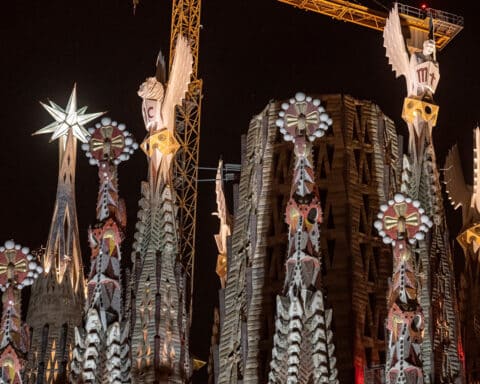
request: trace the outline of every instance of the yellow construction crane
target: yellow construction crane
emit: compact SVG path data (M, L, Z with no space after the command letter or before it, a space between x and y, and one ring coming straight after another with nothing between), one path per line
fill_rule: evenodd
M172 0L171 32L170 41L170 68L173 60L176 37L180 34L188 38L193 56L193 70L189 90L181 107L177 108L176 123L176 138L180 146L174 161L173 169L174 175L174 189L176 193L176 200L179 208L177 217L179 222L180 238L179 249L183 264L187 271L190 287L189 292L191 296L193 289L195 243L196 223L197 193L198 165L199 153L201 104L202 98L202 80L198 78L199 39L200 29L201 0ZM190 317L191 315L191 297L190 298Z
M409 27L411 34L411 38L406 40L409 47L417 46L418 41L423 41L429 33L430 27L430 14L433 18L433 22L434 36L438 50L443 49L463 28L463 17L446 12L429 8L423 7L421 9L398 3L399 12L405 25ZM276 0L308 11L312 11L329 16L335 19L356 24L376 30L382 31L385 25L387 14L352 2L341 0Z

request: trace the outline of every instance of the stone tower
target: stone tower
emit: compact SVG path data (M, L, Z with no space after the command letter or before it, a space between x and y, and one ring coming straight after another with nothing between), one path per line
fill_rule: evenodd
M419 302L424 312L424 338L422 342L421 354L423 377L425 384L462 381L463 371L462 363L459 354L459 333L454 268L438 170L432 134L438 118L439 107L433 100L440 78L439 64L436 59L436 47L432 29L430 35L423 40L412 53L407 50L402 32L401 23L396 3L387 20L383 33L387 59L397 77L405 76L407 93L403 103L402 117L408 127L409 135L408 150L403 159L401 192L410 198L418 200L433 224L427 236L418 242L415 251L418 262L418 271L420 278Z
M276 122L285 141L294 143L294 168L290 195L285 214L285 221L288 225L288 244L286 260L286 276L282 292L277 296L275 332L268 380L269 384L322 383L338 384L338 374L331 326L332 318L332 310L326 307L322 283L320 247L320 224L323 218L318 193L318 188L315 182L312 153L312 143L324 135L332 121L319 100L299 92L287 103L282 103L282 109Z
M137 383L187 383L191 375L191 365L188 345L189 335L189 322L186 311L187 301L186 277L179 250L179 234L174 188L172 180L172 163L179 146L175 136L175 106L179 104L187 91L191 73L193 60L190 48L185 38L179 36L176 43L175 54L167 86L163 60L159 60L156 77L148 78L140 88L139 95L143 99L142 108L146 129L148 134L141 146L149 160L149 174L148 181L142 183L142 196L139 210L132 256L133 267L131 288L132 296L131 308L132 320L131 344L132 364L131 372L133 381Z
M99 186L96 215L97 222L89 231L89 236L91 251L91 266L87 284L88 295L83 327L75 328L75 344L71 367L71 383L130 383L129 322L126 318L123 304L124 300L121 279L121 246L125 236L126 214L124 201L119 197L118 186L118 172L117 167L120 162L127 160L138 146L129 132L125 130L125 125L104 117L101 122L96 124L96 128L89 128L90 137L88 142L82 145L91 164L98 166Z
M46 248L41 260L43 271L34 284L32 288L27 318L32 334L32 339L27 372L29 383L63 383L67 382L69 361L74 343L74 328L81 324L85 294L82 259L80 249L75 201L75 175L77 139L86 142L88 134L83 125L96 118L103 113L85 114L86 106L77 110L76 88L74 87L65 110L52 102L48 105L42 104L56 121L35 133L37 134L52 133L52 140L59 139L59 170L57 192L53 216Z
M0 289L2 293L2 316L0 328L0 383L13 384L22 384L26 366L26 361L30 345L30 334L29 327L22 322L21 305L21 292L24 287L31 285L43 270L34 256L30 254L29 248L16 243L12 240L8 240L0 249Z
M480 130L478 126L474 131L473 140L473 185L468 185L464 178L459 149L457 144L450 150L446 159L444 168L446 188L450 201L455 209L462 207L462 229L456 239L463 249L465 267L460 277L459 292L459 313L460 327L463 345L459 344L459 355L465 367L465 378L467 383L480 382L480 261L479 257L480 241Z
M314 176L323 213L323 221L320 225L320 248L323 266L322 278L329 306L333 309L332 325L336 333L351 336L334 339L338 382L353 383L356 378L368 382L369 377L382 376L385 357L384 319L387 315L386 301L387 279L391 274L391 249L384 245L372 228L380 203L392 196L399 183L399 161L397 137L394 125L375 104L345 95L324 95L319 97L332 121L332 125L325 135L313 142L313 160ZM282 102L274 101L252 119L247 136L239 188L239 206L236 212L232 237L232 251L228 259L228 272L226 281L224 312L220 314L221 321L218 382L223 384L267 382L275 329L276 296L281 293L285 280L285 265L288 243L287 228L284 222L284 212L290 197L294 164L292 147L281 139L276 125Z

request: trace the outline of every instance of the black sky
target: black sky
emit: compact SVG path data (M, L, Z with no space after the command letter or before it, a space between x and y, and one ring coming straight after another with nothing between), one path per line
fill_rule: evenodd
M51 122L51 118L37 102L49 99L64 107L75 81L77 85L79 106L88 105L90 113L107 109L113 119L126 123L128 128L140 142L145 134L140 108L141 100L135 93L145 77L153 75L155 58L160 47L168 53L171 4L169 0L142 0L135 17L129 0L11 0L2 4L0 10L0 122L1 131L0 144L0 242L11 238L34 249L46 242L55 197L58 162L57 143L48 144L48 136L31 137L31 133ZM229 163L240 162L240 134L246 132L250 118L261 111L270 99L288 98L298 90L315 93L343 93L376 102L385 113L396 121L399 131L405 134L405 127L400 117L405 86L403 80L396 80L384 56L381 33L296 9L273 0L204 0L202 11L199 75L204 81L204 90L200 160L202 166L215 166L220 155ZM435 97L441 108L438 123L434 133L438 159L441 165L449 147L458 141L463 157L466 177L471 181L471 130L480 119L480 92L479 60L480 36L476 1L434 1L429 6L465 16L465 28L445 50L439 53L441 80ZM218 226L217 219L209 214L215 209L214 185L203 183L199 187L199 199L194 316L191 351L200 358L207 361L213 308L216 301L218 284L215 273L216 249L212 237ZM86 230L95 218L97 179L95 167L90 167L83 153L79 153L77 172L77 205L84 261L88 260ZM130 223L128 250L135 220L141 182L146 176L146 157L140 151L120 167L120 193L126 199ZM453 234L458 228L458 215L450 212ZM204 377L198 376L197 382L204 382ZM407 2L415 7L420 2ZM127 250L122 257L130 258Z

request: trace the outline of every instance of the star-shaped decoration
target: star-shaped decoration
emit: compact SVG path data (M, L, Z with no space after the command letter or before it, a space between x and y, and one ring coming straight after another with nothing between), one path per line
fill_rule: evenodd
M69 130L71 129L74 136L85 144L88 140L89 134L84 125L104 114L105 112L92 113L86 114L87 106L77 109L76 85L75 84L66 107L65 110L50 100L49 105L39 102L55 120L54 122L35 132L34 135L38 134L53 133L50 140L52 141L64 136L68 135Z

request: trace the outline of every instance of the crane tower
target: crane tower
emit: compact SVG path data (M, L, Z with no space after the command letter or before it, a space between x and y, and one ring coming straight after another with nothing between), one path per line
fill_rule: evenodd
M177 141L181 145L173 163L174 185L178 207L178 219L180 234L180 240L179 249L183 264L186 269L190 284L189 295L193 288L193 280L195 245L198 165L200 133L200 123L202 92L202 80L198 78L199 35L200 29L201 0L173 0L172 5L171 31L170 42L170 68L174 56L175 42L178 35L183 35L188 39L193 57L193 68L190 85L182 106L177 109L176 122Z

